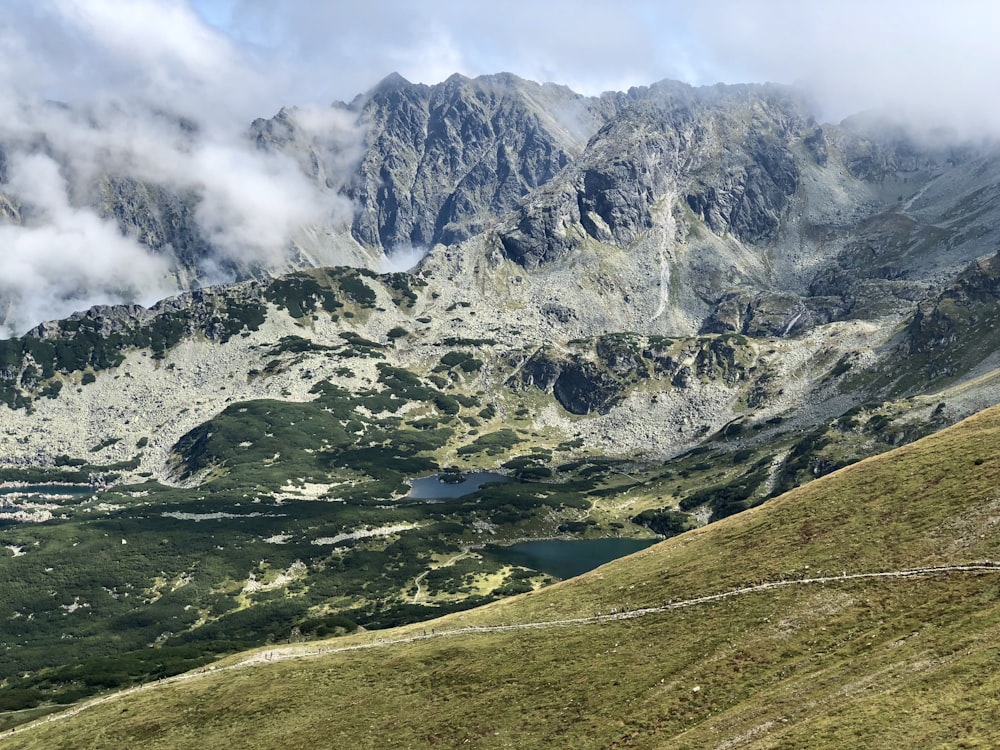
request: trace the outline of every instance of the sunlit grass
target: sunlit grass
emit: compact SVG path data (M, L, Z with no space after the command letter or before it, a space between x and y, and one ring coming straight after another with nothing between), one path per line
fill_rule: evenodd
M30 748L125 747L164 748L271 747L556 747L715 747L733 739L746 747L988 747L1000 741L994 662L1000 642L1000 575L991 572L789 586L627 621L498 633L458 635L224 671L162 688L151 688L10 738L6 746ZM329 642L331 647L476 624L535 622L662 604L765 580L965 562L993 558L998 553L1000 410L991 410L929 439L843 470L755 509L683 535L568 582L434 622L381 633L363 633Z

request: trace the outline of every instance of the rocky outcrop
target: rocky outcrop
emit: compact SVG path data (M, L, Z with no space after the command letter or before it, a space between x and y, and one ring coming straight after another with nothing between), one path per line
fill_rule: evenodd
M693 213L718 235L730 233L748 243L773 237L800 176L790 147L806 120L798 102L776 87L723 87L695 89L671 82L655 85L622 104L622 111L604 126L589 143L585 152L555 180L523 202L514 216L499 225L499 240L507 257L527 268L536 268L566 255L572 248L589 239L629 247L653 227L656 205L673 194L682 194Z
M797 185L798 172L787 141L754 133L745 145L744 163L730 166L726 179L711 185L699 180L696 190L688 193L686 199L690 209L718 234L731 233L744 242L755 242L772 238L776 233L786 206Z
M159 254L166 255L174 261L174 268L193 269L212 253L212 248L196 218L199 197L192 191L182 193L162 186L140 181L127 175L104 175L96 187L98 208L101 216L115 221L125 235L134 237L137 241Z
M940 353L944 350L953 348L958 341L967 339L974 330L984 324L992 330L1000 319L1000 256L995 255L973 264L952 284L935 299L920 306L907 329L907 348L909 353Z
M626 334L612 334L596 338L587 348L580 341L577 352L565 353L544 346L526 358L521 355L509 355L508 364L516 370L506 382L507 387L517 390L533 387L552 395L570 414L607 414L641 383L655 379L681 390L692 387L695 382L717 382L732 386L750 380L756 355L746 338L728 336L675 340L658 337L642 337Z
M754 337L782 337L793 336L816 326L846 317L850 312L845 299L835 296L816 296L806 297L786 292L756 293L746 290L726 292L718 301L713 311L704 322L701 331L705 333L737 333Z
M508 381L507 385L516 389L533 386L552 395L570 413L580 415L591 413L607 413L624 395L622 386L611 374L598 367L595 363L575 358L564 358L544 349L538 351L520 365L517 375Z
M815 161L820 166L825 166L829 158L828 144L822 128L817 127L813 132L803 138L803 143Z

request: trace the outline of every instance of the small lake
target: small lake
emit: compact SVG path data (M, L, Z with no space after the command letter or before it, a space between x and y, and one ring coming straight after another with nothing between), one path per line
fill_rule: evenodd
M656 539L631 539L605 538L582 540L543 540L524 542L506 547L489 547L489 553L506 563L523 566L564 579L579 575L613 560L644 549L662 540Z
M409 481L412 488L405 498L422 500L458 498L474 493L484 485L492 483L503 483L511 481L509 477L493 472L472 472L468 474L461 475L461 481L447 481L444 477L450 479L455 476L438 474Z

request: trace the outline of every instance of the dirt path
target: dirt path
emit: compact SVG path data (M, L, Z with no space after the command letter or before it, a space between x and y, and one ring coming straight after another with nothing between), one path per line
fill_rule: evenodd
M414 578L413 584L417 587L411 603L417 604L422 591L422 581L431 571L450 566L456 562L469 554L471 547L463 547L459 553L440 563L429 568Z
M957 573L964 574L1000 573L1000 563L986 561L959 565L932 566L882 572L855 573L807 578L792 578L769 581L685 600L667 602L660 606L559 620L479 626L471 626L441 630L424 630L422 634L392 639L383 639L374 634L370 642L338 647L301 645L281 647L259 652L241 661L225 666L209 667L138 686L90 700L66 711L14 729L5 736L15 735L49 723L74 716L82 711L117 700L140 691L156 689L161 686L205 677L211 674L296 658L306 658L386 647L419 641L464 635L591 625L635 619L754 593L785 587L846 582L868 579L909 579Z
M417 604L422 591L422 581L428 574L430 571L429 568L414 578L414 584L416 588L412 601L413 604Z

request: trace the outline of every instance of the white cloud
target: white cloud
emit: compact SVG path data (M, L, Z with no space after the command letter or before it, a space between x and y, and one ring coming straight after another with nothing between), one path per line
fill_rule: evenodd
M0 138L14 167L4 191L34 206L24 226L0 225L0 271L7 304L16 299L15 325L23 327L70 304L155 293L170 269L85 206L96 177L116 171L203 196L196 216L217 249L214 263L280 264L297 225L346 222L352 209L336 193L358 161L363 135L344 113L328 106L333 99L349 100L394 70L415 81L434 83L457 71L469 76L507 71L532 79L556 81L588 94L673 77L696 83L762 81L801 82L814 92L826 116L836 119L862 108L882 107L929 125L947 125L967 135L1000 133L1000 108L992 94L1000 53L994 30L1000 26L1000 6L979 0L936 1L846 0L830 4L774 0L634 1L611 4L594 0L518 0L489 4L450 0L370 0L364 3L315 0L7 0L0 23ZM305 129L307 144L322 154L319 184L306 178L291 160L260 152L243 138L250 120L275 113L283 104L300 106L289 115ZM46 99L72 102L71 109L39 104ZM179 127L176 114L196 123L195 131ZM305 167L313 157L304 151L293 156ZM410 262L405 252L395 262Z
M91 210L72 207L67 200L67 187L57 164L48 156L38 154L24 157L15 156L8 162L9 186L24 202L25 225L0 225L0 292L12 309L5 323L8 333L25 329L42 320L63 316L98 303L137 301L148 304L165 295L172 287L169 270L164 262L121 234L116 225L101 218Z
M381 273L403 272L412 270L423 258L428 251L424 248L408 246L397 246L388 255L383 256L380 269Z
M470 76L506 71L537 80L554 80L587 94L674 78L697 84L776 81L805 84L816 94L827 115L838 119L857 110L878 106L913 117L944 122L969 131L998 130L1000 111L991 94L1000 56L995 30L1000 26L1000 5L982 0L959 0L946 4L933 0L841 0L817 4L788 0L633 0L619 4L588 0L516 0L490 4L440 0L412 3L401 0L375 0L361 4L311 0L230 0L227 29L237 44L250 45L280 74L287 95L297 102L353 97L393 70L414 81L433 83L456 71ZM196 0L213 6L220 0Z
M273 268L280 266L286 255L288 241L295 228L305 225L320 223L327 218L322 194L306 180L293 162L287 158L260 153L254 154L226 143L210 143L198 147L185 164L202 182L203 199L198 207L197 218L212 242L226 257L239 263L252 264ZM175 179L183 179L185 175L175 174Z
M273 89L273 81L245 50L205 23L185 0L38 0L11 0L17 7L0 22L0 144L13 167L0 191L26 204L25 226L1 225L0 322L16 332L49 317L66 314L92 301L152 300L175 291L168 261L139 245L86 206L97 204L95 189L103 176L125 175L198 198L195 217L215 253L204 261L202 282L229 280L222 268L283 268L293 233L304 225L344 225L350 221L352 206L331 187L312 182L291 158L261 151L247 138L250 120L274 112L256 109ZM318 108L301 114L334 151L329 168L348 172L359 157L362 132L343 115L321 115ZM69 106L43 102L46 98L67 100Z
M225 37L206 26L189 6L180 0L88 0L84 4L74 0L49 0L50 7L68 24L81 33L87 35L108 57L130 62L133 70L152 70L164 79L186 76L203 79L209 71L227 73L234 67L235 57Z
M866 108L882 108L902 118L938 125L947 125L970 134L997 133L1000 129L1000 106L991 94L1000 57L995 31L1000 25L1000 7L996 3L965 0L945 4L931 0L914 0L905 4L886 0L846 0L834 3L799 3L786 0L758 0L748 3L722 1L690 4L685 12L688 31L701 47L700 77L710 79L797 82L814 93L830 117L839 118Z

